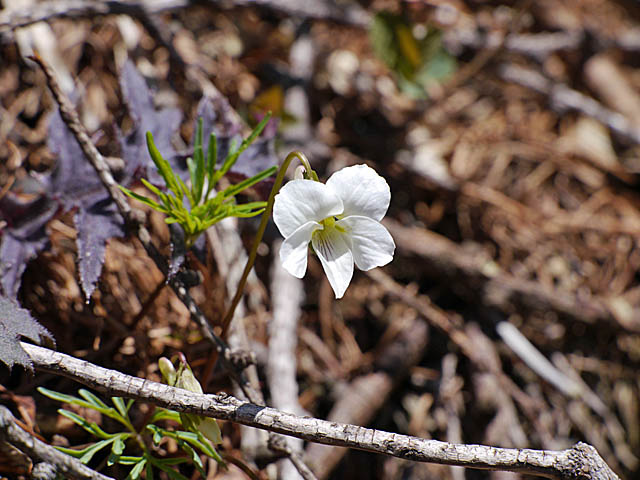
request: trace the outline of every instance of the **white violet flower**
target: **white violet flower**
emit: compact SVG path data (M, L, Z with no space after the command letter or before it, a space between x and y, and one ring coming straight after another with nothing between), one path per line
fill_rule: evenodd
M308 245L311 244L321 263L337 299L343 296L353 276L354 264L360 269L365 271L388 264L393 258L395 244L388 230L379 223L387 211L390 201L390 189L386 181L367 165L355 165L343 169L333 174L325 184L313 180L301 179L292 180L283 187L275 198L273 217L280 232L285 238L280 251L280 258L285 269L297 278L303 278L307 268Z

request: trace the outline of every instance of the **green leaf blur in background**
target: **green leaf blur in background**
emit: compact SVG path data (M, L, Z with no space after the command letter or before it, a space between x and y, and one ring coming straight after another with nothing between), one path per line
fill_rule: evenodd
M441 82L455 72L457 67L456 59L443 48L440 29L433 27L411 25L403 16L386 12L380 12L374 17L370 29L370 39L376 55L386 63L388 67L395 72L399 90L414 98L427 98L427 87L432 83ZM423 29L425 34L415 35Z

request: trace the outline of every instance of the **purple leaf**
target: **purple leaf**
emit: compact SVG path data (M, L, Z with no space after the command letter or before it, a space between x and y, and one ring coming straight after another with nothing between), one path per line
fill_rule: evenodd
M118 130L119 141L121 148L121 153L126 165L125 169L129 176L140 174L155 184L163 184L161 178L158 174L147 150L146 137L146 132L150 131L154 138L154 142L165 159L172 159L176 154L170 140L179 127L183 115L178 109L168 108L160 110L155 109L151 92L148 87L145 80L129 59L124 65L120 77L121 89L125 100L129 108L129 112L134 120L134 129L125 136Z
M109 238L124 236L124 223L123 219L112 202L109 200L93 205L89 208L80 208L76 214L74 220L78 234L77 240L78 254L78 266L82 288L88 301L91 296L101 272L105 257L106 243Z
M93 203L107 198L108 194L91 163L87 160L76 139L64 122L57 108L50 116L49 125L49 133L47 144L50 150L58 156L56 167L51 177L51 193L53 197L60 200L64 205L65 210Z
M13 298L17 297L21 282L21 277L29 261L48 245L48 238L46 232L46 224L55 214L58 209L58 204L46 197L44 189L45 185L30 176L15 183L11 191L7 192L0 200L0 217L7 221L8 227L4 230L0 247L0 284L5 295Z
M19 364L28 370L33 371L32 361L27 354L21 347L20 342L21 336L39 344L46 340L55 345L53 338L49 331L38 323L31 315L28 310L22 308L14 301L8 298L0 296L0 361L6 365L11 369L15 364Z
M0 282L2 286L2 290L7 297L16 298L21 284L21 278L29 261L37 256L38 253L48 245L48 239L44 225L30 237L26 238L20 238L13 235L8 230L4 233L0 247Z

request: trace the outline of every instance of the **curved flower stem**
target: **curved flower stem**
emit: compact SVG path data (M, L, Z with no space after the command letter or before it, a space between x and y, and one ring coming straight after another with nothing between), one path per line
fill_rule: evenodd
M221 337L225 338L236 308L241 298L250 272L254 264L258 248L272 212L274 200L283 182L285 173L293 159L296 158L302 163L311 179L319 182L316 172L312 170L308 158L301 152L295 151L288 154L280 168L269 196L268 201L262 216L245 268L238 284L237 289L230 306L223 320Z

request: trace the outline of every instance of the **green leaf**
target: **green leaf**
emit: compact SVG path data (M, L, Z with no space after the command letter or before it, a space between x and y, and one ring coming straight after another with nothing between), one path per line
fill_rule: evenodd
M215 133L211 133L209 139L207 154L207 173L208 185L205 200L207 199L209 194L215 185L213 182L217 160L217 138Z
M94 422L90 422L85 419L81 416L73 412L63 409L59 409L58 412L61 415L71 420L86 430L86 431L95 436L102 439L108 439L113 437L113 434L109 434L105 432Z
M157 196L162 198L163 192L154 185L142 177L141 181L145 187Z
M111 447L111 453L107 461L107 465L111 466L115 463L119 463L119 459L123 452L125 447L125 443L124 440L129 437L129 434L122 434L117 436Z
M75 458L79 458L91 448L93 447L93 444L79 450L65 447L58 446L54 447L59 451L71 456Z
M128 407L126 406L124 401L122 397L112 397L112 401L118 411L122 417L122 418L126 420L127 424L129 423L128 418Z
M37 391L43 395L49 398L65 403L77 405L91 408L92 406L89 402L85 401L73 396L53 391L48 389L44 387L38 387Z
M242 213L235 213L232 215L238 218L249 218L254 217L262 213L263 213L264 209L260 209L252 212Z
M194 152L193 161L194 165L193 172L190 170L193 196L195 201L194 204L199 204L202 196L202 191L204 186L205 176L205 160L203 150L203 136L202 125L203 121L201 117L198 122L198 126L196 132L196 136L194 144Z
M162 408L157 408L149 421L150 424L163 420L171 420L179 422L179 413L174 411L169 410Z
M176 179L176 177L168 161L165 160L157 149L153 140L153 136L151 132L147 132L146 137L148 149L150 155L160 174L164 180L168 188L177 196L181 196L180 189Z
M124 456L124 455L119 457L118 463L121 465L133 465L141 461L145 457L139 456Z
M228 155L220 171L223 175L227 173L230 168L234 165L238 158L255 140L261 133L270 119L271 117L271 112L269 111L246 139L243 140L239 148Z
M145 467L147 463L147 459L143 459L137 463L131 470L126 478L126 480L137 480Z
M226 198L233 196L252 186L277 172L277 166L273 166L264 170L253 177L247 179L237 184L233 185L229 187L223 191L223 196Z
M113 437L112 439L103 440L92 445L86 451L79 459L82 463L87 464L93 457L97 452L106 447L114 441Z
M143 203L156 210L161 211L165 211L166 212L164 208L160 205L154 201L144 196L130 190L124 187L119 185L119 188L128 196ZM144 178L142 181L144 182Z
M191 192L181 178L177 176L177 180L181 189L182 193L179 197L180 198L176 197L176 201L174 202L176 206L182 205L182 199L186 196L189 201L191 206L198 204L193 197Z
M85 389L80 389L78 392L80 396L93 405L100 409L106 410L111 408L107 405L98 397L91 392Z
M62 402L96 410L102 414L114 419L121 421L121 417L116 410L110 407L105 408L96 406L95 403L69 395L64 394L47 389L43 387L38 387L37 389L40 393L49 398ZM102 405L105 405L101 402Z
M204 471L204 466L199 456L195 450L186 443L183 442L178 444L182 449L184 451L190 456L191 460L203 478L206 478L206 474Z

